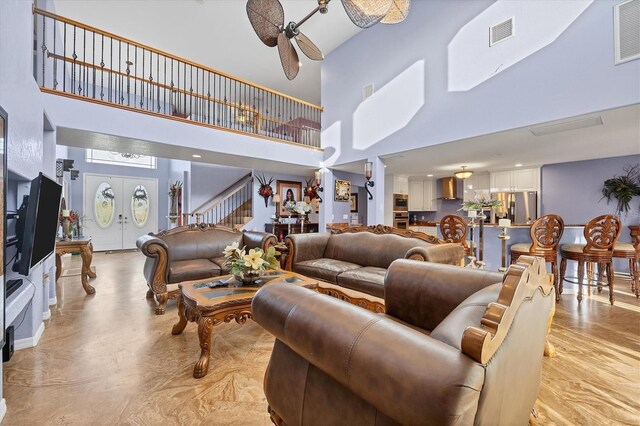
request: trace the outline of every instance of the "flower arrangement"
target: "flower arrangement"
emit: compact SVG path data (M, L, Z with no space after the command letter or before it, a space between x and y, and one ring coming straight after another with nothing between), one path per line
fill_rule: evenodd
M169 218L173 224L175 223L178 217L178 207L179 199L182 193L182 182L178 180L174 183L170 184L169 188L170 204Z
M612 198L617 202L615 213L619 216L623 213L627 215L630 208L630 203L635 196L640 196L640 163L633 166L629 165L624 168L624 174L620 176L616 175L612 178L605 180L602 190L602 199L606 199L608 205Z
M223 266L230 269L230 272L240 281L244 283L249 283L253 282L260 277L261 273L268 269L277 269L278 263L276 256L280 254L272 245L266 252L260 249L250 249L247 253L246 246L240 248L239 243L235 242L225 248L223 252L225 259Z
M295 212L302 216L305 216L310 213L312 209L310 205L307 202L303 201L299 201L295 203Z
M482 210L486 208L492 208L496 209L502 207L502 203L499 200L487 198L486 196L480 196L473 200L464 202L462 205L463 206L461 210Z
M261 176L256 174L256 177L260 185L258 192L259 195L264 198L265 203L265 207L267 207L268 199L273 196L273 189L271 186L275 178L271 177L267 182L267 178L263 175Z
M296 213L296 207L297 203L294 201L286 201L283 208L289 212L289 215Z

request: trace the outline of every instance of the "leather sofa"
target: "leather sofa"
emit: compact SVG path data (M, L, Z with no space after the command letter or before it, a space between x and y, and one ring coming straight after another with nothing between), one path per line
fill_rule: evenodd
M541 259L523 255L504 275L475 269L398 259L390 266L385 281L386 313L378 314L304 288L279 283L263 287L252 300L253 319L275 336L276 340L265 377L264 388L272 420L275 424L302 425L321 424L342 425L508 425L527 424L539 391L544 345L554 303L552 279Z
M390 264L397 259L407 258L437 263L460 264L465 252L461 245L448 243L431 235L379 225L374 226L350 228L335 230L331 233L292 234L285 239L289 249L286 269L323 281L318 291L378 312L384 311L384 277Z
M222 226L204 223L181 226L155 234L141 236L136 242L137 246L147 258L143 270L149 289L147 293L148 299L154 296L157 302L156 315L164 314L167 301L177 296L179 282L201 279L223 275L229 271L223 270L224 257L223 252L225 247L235 242L241 247L246 245L247 249L258 248L265 250L271 245L275 245L276 239L273 234L259 232L241 231Z

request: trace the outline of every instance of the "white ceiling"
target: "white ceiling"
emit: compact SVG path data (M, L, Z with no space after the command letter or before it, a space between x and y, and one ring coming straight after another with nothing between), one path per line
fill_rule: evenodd
M302 64L301 70L295 80L290 81L285 77L280 64L277 48L269 48L258 39L246 16L245 0L108 0L54 0L55 13L159 49L241 78L316 104L320 104L320 62L312 61L299 52ZM360 30L349 19L340 2L336 0L330 3L327 15L318 13L300 28L322 51L325 56ZM300 20L317 6L317 0L281 0L285 13L285 22Z
M511 130L398 153L383 157L386 167L386 173L413 176L423 176L431 173L436 177L450 176L463 165L477 172L513 169L520 163L523 167L593 159L629 155L638 155L640 160L640 103L630 106L593 113L567 119L559 120ZM566 131L542 136L533 136L531 129L543 125L567 122L578 119L601 117L603 125ZM363 162L355 162L334 167L337 169L362 174Z

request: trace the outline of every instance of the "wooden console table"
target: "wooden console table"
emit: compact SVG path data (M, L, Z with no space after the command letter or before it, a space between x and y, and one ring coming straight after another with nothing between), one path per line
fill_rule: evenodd
M278 241L282 241L288 234L289 224L277 223L266 223L265 226L265 232L271 233L275 234ZM318 223L304 223L304 233L316 233L319 231L319 227ZM302 233L301 226L300 222L291 225L291 234L297 234Z
M93 248L90 237L85 239L69 240L58 240L56 243L56 247L55 251L56 255L56 282L57 282L62 272L62 268L61 255L74 252L79 252L82 258L81 281L83 287L87 294L91 295L95 293L95 288L89 284L88 279L91 278L96 278L96 274L91 269L91 265L93 252Z

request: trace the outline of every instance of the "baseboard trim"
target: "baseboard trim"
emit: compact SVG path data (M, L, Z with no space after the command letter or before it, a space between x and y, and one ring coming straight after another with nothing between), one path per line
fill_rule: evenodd
M14 344L14 348L16 351L19 350L34 347L37 345L44 332L45 328L44 324L45 323L41 322L39 327L34 336L22 339L15 340Z
M57 304L57 297L53 297L55 298L50 298L48 304L50 305L48 306L55 305Z
M0 423L1 423L6 414L7 410L6 400L3 397L0 401Z
M47 310L43 312L43 320L47 320L51 318L51 311L52 310L48 309Z

